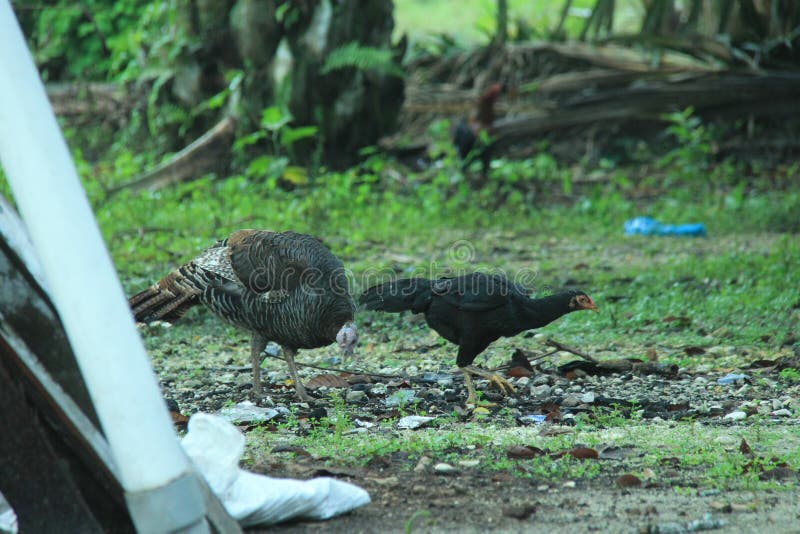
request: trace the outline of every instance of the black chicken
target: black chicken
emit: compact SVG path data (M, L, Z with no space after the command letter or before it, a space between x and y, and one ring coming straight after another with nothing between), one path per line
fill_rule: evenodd
M251 355L253 371L252 397L257 401L261 398L260 366L262 353L269 340L281 345L298 397L302 400L311 400L298 377L294 359L297 350L321 347L336 341L344 355L351 354L357 343L357 335L354 320L355 304L348 290L348 282L342 263L323 243L313 236L291 232L240 230L206 250L193 260L170 273L157 283L129 299L136 321L177 320L192 306L201 302L225 321L251 331Z
M595 303L582 291L571 290L536 299L529 298L526 291L503 276L480 273L473 273L464 276L433 280L418 278L396 280L369 288L360 296L360 302L366 309L393 312L411 311L415 313L424 313L429 326L447 340L460 346L456 362L464 374L468 393L467 403L475 403L476 397L470 374L483 377L496 384L503 393L515 391L513 386L501 377L472 365L474 359L497 338L513 336L527 330L542 327L570 312L581 310L597 310Z

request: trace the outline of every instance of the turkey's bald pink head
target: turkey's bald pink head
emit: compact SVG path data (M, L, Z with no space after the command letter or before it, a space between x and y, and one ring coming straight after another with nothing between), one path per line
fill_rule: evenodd
M357 328L354 322L348 320L342 327L336 335L336 340L344 356L352 355L358 342Z

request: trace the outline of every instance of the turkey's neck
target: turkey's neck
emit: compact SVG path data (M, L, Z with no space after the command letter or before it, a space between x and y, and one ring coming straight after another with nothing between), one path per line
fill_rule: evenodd
M495 115L494 111L495 101L495 97L493 96L482 98L479 104L476 118L479 123L484 126L489 127L494 123Z
M564 295L557 294L537 299L531 299L524 303L522 312L519 318L520 325L524 330L528 330L543 327L573 310L568 305L570 298Z

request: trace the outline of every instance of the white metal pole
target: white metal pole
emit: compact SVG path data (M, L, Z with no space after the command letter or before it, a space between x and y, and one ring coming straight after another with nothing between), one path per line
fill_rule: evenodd
M188 460L180 446L114 269L25 41L8 0L0 0L0 159L42 265L51 296L62 320L116 463L137 528L148 531L146 514L150 493L173 499L161 503L157 531L184 529L204 523L205 507Z

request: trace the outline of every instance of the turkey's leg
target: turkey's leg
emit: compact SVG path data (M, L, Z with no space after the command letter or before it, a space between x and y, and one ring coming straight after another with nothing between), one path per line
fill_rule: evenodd
M253 389L250 390L250 397L257 405L261 405L261 354L267 346L267 340L265 339L259 334L254 333L250 340L250 360L253 365Z
M472 365L469 365L461 368L465 378L465 382L468 392L467 403L476 403L477 399L471 377L473 375L488 379L492 383L496 385L503 395L514 393L515 389L507 380L500 376Z
M462 368L461 370L464 374L464 378L466 387L467 387L468 395L466 402L468 404L476 404L477 400L474 387L471 376L469 372Z
M261 356L267 344L267 340L259 334L254 333L251 338L251 357L253 376L253 386L251 390L251 397L254 403L260 406L261 398L261 363L262 359Z
M294 358L296 350L286 347L282 347L285 358L288 368L290 376L294 384L297 396L300 400L306 402L311 401L314 399L308 395L298 376Z

